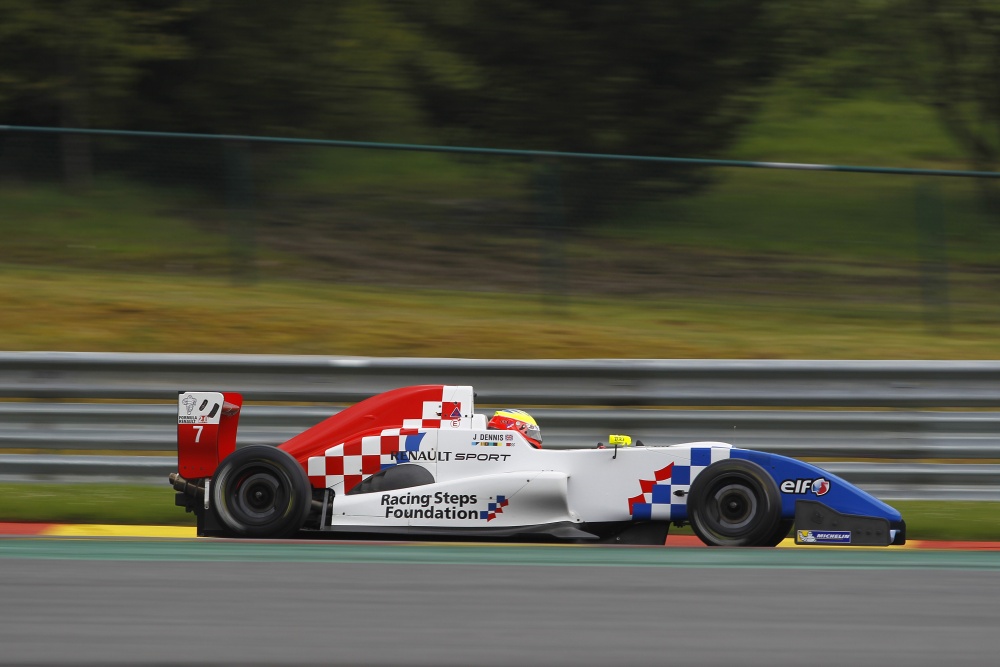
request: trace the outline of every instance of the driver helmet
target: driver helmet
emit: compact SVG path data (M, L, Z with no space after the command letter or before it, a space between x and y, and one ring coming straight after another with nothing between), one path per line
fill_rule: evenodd
M538 425L534 418L525 411L517 409L498 409L487 425L487 429L500 430L512 430L520 432L527 440L537 448L541 447L542 439Z

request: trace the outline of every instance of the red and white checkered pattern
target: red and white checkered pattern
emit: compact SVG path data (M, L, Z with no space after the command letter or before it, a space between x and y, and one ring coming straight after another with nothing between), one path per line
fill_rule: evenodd
M308 457L307 470L311 484L316 488L333 488L341 492L347 492L367 477L380 471L384 466L397 463L391 455L405 450L405 436L436 429L472 429L474 419L474 398L472 387L441 385L439 395L441 400L424 400L420 406L420 417L416 417L415 405L402 404L399 409L403 414L395 414L392 405L382 407L387 414L396 416L403 427L386 429L376 436L370 436L344 442L327 449L322 455Z
M320 488L334 488L342 484L343 492L347 492L367 477L380 471L383 464L390 464L395 462L392 454L405 450L405 436L419 433L417 429L398 428L384 430L380 435L367 436L360 439L337 445L327 450L322 456L310 457L308 461L308 472L312 486Z

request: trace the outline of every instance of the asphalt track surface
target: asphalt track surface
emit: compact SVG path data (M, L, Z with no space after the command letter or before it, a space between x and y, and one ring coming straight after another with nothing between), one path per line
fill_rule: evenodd
M217 540L0 538L0 664L402 665L950 665L996 665L1000 650L1000 553L890 549L750 549L311 542L262 542Z

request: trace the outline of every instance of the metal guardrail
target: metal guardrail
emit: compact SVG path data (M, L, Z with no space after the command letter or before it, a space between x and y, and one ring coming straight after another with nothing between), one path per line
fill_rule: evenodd
M278 444L337 411L332 405L273 405L277 402L348 404L393 387L419 383L472 384L480 412L491 406L530 406L541 423L547 448L591 446L612 432L626 432L652 445L712 439L805 459L848 459L819 465L885 497L1000 498L1000 473L997 465L921 463L924 459L967 460L1000 459L1000 412L914 410L918 407L965 408L1000 405L1000 362L886 362L599 360L563 361L540 360L380 359L340 357L92 354L82 353L0 353L0 396L16 400L0 403L0 478L83 479L96 474L103 479L161 480L176 465L172 456L51 456L44 451L173 452L175 446L174 393L181 389L239 390L249 400L241 418L240 443ZM767 407L796 409L676 409L694 405L710 408ZM893 463L853 462L849 459L889 459ZM115 400L119 402L54 402L68 400ZM121 402L153 399L159 404ZM1 453L28 449L36 454ZM847 406L866 410L829 410Z
M418 383L468 384L475 387L482 404L633 406L926 407L995 407L1000 405L1000 361L816 361L674 360L499 360L251 355L129 354L29 352L0 354L0 397L46 399L162 399L181 389L239 390L249 401L351 403L390 388Z
M611 433L625 432L650 444L662 445L701 440L722 440L735 445L799 458L956 459L1000 459L1000 412L738 410L572 409L532 408L532 413L542 426L546 448L591 447ZM173 453L176 448L175 405L167 404L14 403L0 403L0 450L96 450ZM337 412L337 407L247 404L241 413L239 442L276 445ZM480 405L478 412L489 413L494 408Z

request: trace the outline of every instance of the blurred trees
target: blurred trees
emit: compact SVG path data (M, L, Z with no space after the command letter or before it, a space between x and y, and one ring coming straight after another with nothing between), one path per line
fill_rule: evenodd
M90 127L96 124L109 126L127 122L128 107L138 81L147 74L150 63L179 59L191 56L183 38L171 33L171 27L190 10L181 2L145 2L123 3L113 0L0 0L0 108L5 122L72 127Z
M904 56L901 70L907 90L936 110L944 126L966 150L975 169L994 170L1000 166L1000 3L995 0L919 0L906 17L912 28L897 41L898 52Z
M122 3L115 0L76 0L69 2L54 0L0 0L0 117L4 122L69 127L90 127L95 123L112 126L126 123L128 104L137 82L147 72L146 67L152 62L182 58L186 54L183 43L165 30L185 12L182 3ZM71 182L86 183L90 173L88 144L85 137L64 134L62 138L65 170Z
M188 19L172 26L177 38L184 40L190 52L186 59L153 63L137 89L142 104L137 116L147 128L216 133L353 138L367 138L400 124L409 127L415 125L398 61L414 39L380 0L310 0L288 3L250 3L237 0L187 0Z
M432 122L470 131L463 135L484 144L577 150L701 154L726 144L752 108L753 88L770 72L770 28L764 23L763 0L711 0L695 5L646 1L627 8L607 0L586 3L513 0L509 3L389 0L306 1L293 3L248 3L235 0L67 0L0 0L0 69L3 87L0 109L4 122L236 133L387 137L399 126L416 133L421 118L411 96L415 94Z
M440 49L454 55L455 68L441 69L436 62L413 60L408 67L414 90L431 123L451 129L459 143L561 151L665 156L713 156L726 149L752 114L759 92L779 63L773 47L779 31L762 0L705 0L698 2L592 0L583 3L570 0L445 0L432 3L400 3L404 15ZM597 205L625 195L631 186L665 181L691 186L700 178L696 171L632 163L575 161L561 164L562 187L570 191L567 200L578 204L573 219L601 212Z
M782 47L794 64L788 78L791 85L827 96L843 97L877 91L884 94L905 95L933 109L945 129L965 151L972 169L984 171L1000 170L1000 30L1000 0L787 0L778 10L795 23L782 37ZM990 181L977 180L989 207L1000 212L1000 199Z
M390 126L411 115L399 101L406 94L397 59L414 39L379 0L306 1L293 3L248 3L235 0L134 0L125 4L116 0L0 0L0 121L19 124L239 133L325 134L331 131L351 133L355 127Z
M408 3L406 15L439 45L457 55L462 77L448 71L449 79L418 61L410 64L416 91L433 121L465 128L480 141L488 135L492 144L550 150L661 155L705 154L727 143L752 110L757 87L768 77L776 63L772 47L776 35L761 0L708 0L697 3L666 3L656 0L639 0L626 4L612 0L572 1L510 0L500 3L489 0L448 0L431 3Z
M751 116L765 84L780 72L797 86L831 96L866 87L901 91L935 108L947 129L965 146L976 169L995 169L1000 159L1000 0L701 0L697 2L574 0L303 0L291 3L253 3L223 0L0 0L0 123L425 142L444 136L451 143L582 152L705 157L722 155ZM638 183L692 187L702 178L692 171L598 163L568 165L562 172L563 185L581 195L603 191L621 194ZM70 137L64 146L68 172L84 179L87 169L86 140Z
M945 128L965 151L973 169L984 171L1000 170L1000 3L995 0L920 0L908 17L913 31L897 42L904 61L901 68L905 88L920 101L933 107ZM994 181L977 179L983 205L993 214L1000 213L1000 194Z

